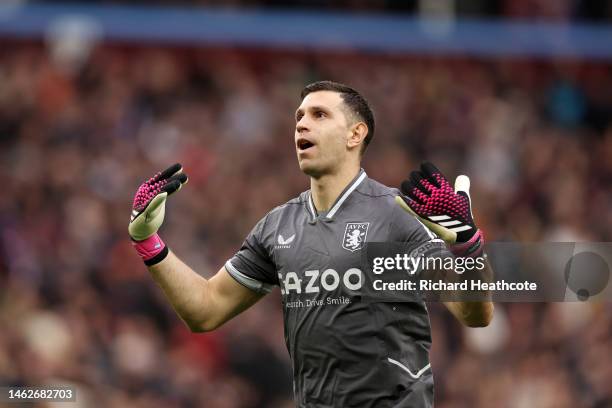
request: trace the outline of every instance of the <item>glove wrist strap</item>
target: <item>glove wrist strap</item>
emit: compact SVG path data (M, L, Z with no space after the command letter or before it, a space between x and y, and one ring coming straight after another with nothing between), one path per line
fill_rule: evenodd
M484 249L484 235L479 228L476 233L467 242L455 244L449 248L455 257L477 257L482 256Z
M146 239L141 241L132 241L133 246L146 265L149 266L155 265L165 259L169 252L168 248L158 234L156 233Z

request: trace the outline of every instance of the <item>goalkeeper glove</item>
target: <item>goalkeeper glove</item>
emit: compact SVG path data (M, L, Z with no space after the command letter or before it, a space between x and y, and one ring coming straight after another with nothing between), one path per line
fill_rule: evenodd
M408 179L401 183L401 194L394 199L404 209L413 215L432 231L445 241L452 253L456 256L476 257L481 255L483 251L484 237L482 231L474 225L469 192L470 184L469 178L464 175L458 176L455 181L455 188L453 189L448 181L440 171L432 164L427 162L421 165L420 171L413 171Z
M188 180L187 174L182 173L182 166L177 163L140 185L134 198L131 217L128 229L129 234L132 239L132 243L138 253L144 261L146 265L150 266L160 262L168 255L168 249L158 235L157 232L164 220L166 198L171 194L179 190Z

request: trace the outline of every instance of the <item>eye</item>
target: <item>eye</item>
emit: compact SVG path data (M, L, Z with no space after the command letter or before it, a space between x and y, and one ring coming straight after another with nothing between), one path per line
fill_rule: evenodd
M317 118L323 118L327 116L325 112L319 110L314 113L314 116Z

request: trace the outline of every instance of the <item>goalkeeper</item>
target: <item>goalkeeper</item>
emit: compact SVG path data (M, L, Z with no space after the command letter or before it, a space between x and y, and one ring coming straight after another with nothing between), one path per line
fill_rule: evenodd
M459 176L453 187L435 166L426 162L401 185L401 192L370 179L360 165L363 154L373 138L375 127L374 116L366 100L354 88L323 80L309 85L302 90L300 107L296 110L294 141L299 167L310 179L311 189L266 214L253 228L236 254L211 279L205 279L184 264L166 245L157 233L164 219L166 197L179 190L189 180L178 163L141 185L135 197L129 232L136 250L178 314L195 333L213 330L255 303L276 286L282 290L286 345L292 360L294 397L297 407L431 407L433 403L433 377L429 361L431 338L428 314L424 302L362 302L358 294L362 284L361 251L365 242L440 242L441 238L456 256L473 257L482 255L484 239L472 217L468 177ZM492 318L493 304L486 300L444 303L460 322L471 327L486 326ZM491 273L487 264L485 274Z

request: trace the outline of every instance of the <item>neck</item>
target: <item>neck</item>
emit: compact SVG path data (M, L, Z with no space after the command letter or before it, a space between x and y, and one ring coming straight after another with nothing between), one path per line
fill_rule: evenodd
M360 169L358 164L355 166L345 166L336 173L324 175L317 178L311 177L311 192L313 201L317 211L329 211L341 193L347 186L357 175Z

